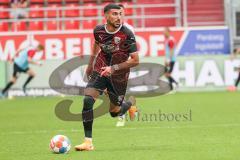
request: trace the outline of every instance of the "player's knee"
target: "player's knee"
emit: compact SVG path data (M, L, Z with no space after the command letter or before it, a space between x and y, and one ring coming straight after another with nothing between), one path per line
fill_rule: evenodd
M14 78L13 77L11 81L13 81L11 82L15 84L17 80L17 78L15 77Z
M83 110L87 110L92 109L95 102L94 98L91 96L86 95L83 100L84 105L83 106Z
M28 75L34 78L36 75L35 73L31 73Z
M117 117L119 114L119 112L110 112L111 117Z
M167 71L165 74L166 77L169 77L170 75L169 71L168 73Z

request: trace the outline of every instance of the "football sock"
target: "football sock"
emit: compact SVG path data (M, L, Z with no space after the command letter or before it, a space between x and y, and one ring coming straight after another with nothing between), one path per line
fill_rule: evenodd
M121 116L125 114L129 109L132 105L133 104L129 101L125 101L127 102L123 101L121 105L121 110L120 108L119 116Z
M2 91L2 94L5 94L13 84L13 82L9 82L6 86Z
M83 105L82 116L84 129L85 137L90 138L92 138L92 133L93 117L94 119L93 114L93 106L95 102L96 101L92 98L94 97L89 96L85 96L83 102L84 100Z
M24 82L23 88L26 88L27 84L35 77L33 76L29 76L25 83Z
M235 84L236 88L237 87L240 81L240 71L238 77L238 78Z
M172 86L173 80L171 77L168 77L168 79L171 91L173 88L173 84Z
M170 76L169 78L168 76L168 78L170 85L170 89L172 90L173 89L173 85L171 84L175 83L177 85L178 84L175 80L175 79Z
M170 77L171 82L177 84L177 83L174 78L170 76L169 79Z

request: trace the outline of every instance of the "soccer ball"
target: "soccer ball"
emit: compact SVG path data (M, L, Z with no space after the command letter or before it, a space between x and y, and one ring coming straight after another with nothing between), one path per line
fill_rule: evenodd
M63 135L57 135L53 137L50 142L50 146L49 144L51 151L53 151L55 153L66 153L70 150L71 146L71 144L69 138Z

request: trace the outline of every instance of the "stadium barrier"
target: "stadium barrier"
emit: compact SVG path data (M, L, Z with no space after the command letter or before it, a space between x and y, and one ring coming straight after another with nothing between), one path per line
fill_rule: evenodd
M239 66L240 62L239 60L231 60L229 55L231 50L229 31L228 27L195 27L193 28L172 28L172 34L175 38L178 44L176 50L177 62L173 72L174 77L180 82L180 91L194 91L221 90L226 89L226 86L233 85L234 81L237 76L237 72L234 71L235 67ZM23 48L27 46L34 46L40 43L45 45L45 51L39 53L34 56L34 60L40 60L44 62L43 67L32 67L37 72L37 76L29 87L32 88L49 88L48 81L50 75L54 69L65 61L76 56L90 55L91 51L91 47L94 42L92 32L91 30L84 30L80 33L79 31L53 32L34 32L5 33L1 34L0 49L0 59L3 61L9 60L15 53L18 48ZM164 43L163 28L152 28L148 29L136 29L136 37L142 62L163 63L164 57ZM68 78L67 82L76 85L82 84L80 71L74 71ZM15 86L15 89L20 89L22 84L26 77L22 76L19 81ZM8 73L12 73L12 65L7 66Z
M5 62L1 62L0 60L0 78L1 76L0 81L0 88L3 88L6 83L6 70L5 66L6 68L6 63Z

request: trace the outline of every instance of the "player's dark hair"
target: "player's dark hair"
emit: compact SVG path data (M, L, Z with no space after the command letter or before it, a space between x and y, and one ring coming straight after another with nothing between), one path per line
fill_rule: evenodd
M122 4L118 4L119 7L125 9L124 5Z
M119 5L112 3L109 4L104 7L104 14L108 12L109 10L114 9L121 9L121 7Z

